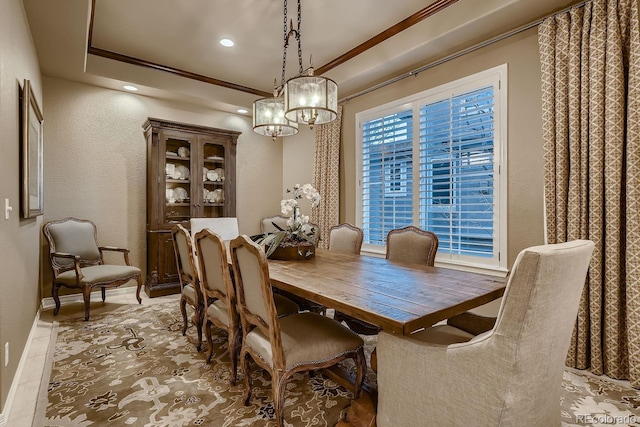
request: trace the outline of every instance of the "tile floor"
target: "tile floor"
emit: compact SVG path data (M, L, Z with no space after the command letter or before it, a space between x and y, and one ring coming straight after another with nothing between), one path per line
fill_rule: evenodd
M42 378L45 365L45 361L49 346L55 344L51 339L53 322L73 318L84 317L83 305L81 302L63 304L58 316L53 316L53 309L42 310L30 347L20 380L8 416L6 427L17 427L32 426L41 382L49 380ZM107 292L106 303L102 302L99 295L92 294L91 315L111 311L127 305L138 306L135 296L135 291L111 295ZM163 297L149 298L142 292L142 304L154 304L174 300L178 305L179 295L172 295Z

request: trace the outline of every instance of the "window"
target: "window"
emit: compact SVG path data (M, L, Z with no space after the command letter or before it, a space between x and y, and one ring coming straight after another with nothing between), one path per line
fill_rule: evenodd
M471 266L497 269L506 267L506 260L499 255L506 247L506 179L503 137L506 133L506 90L500 89L506 82L506 64L416 95L358 114L358 156L361 163L359 168L358 211L364 233L364 250L381 250L386 243L386 235L392 229L413 224L436 234L440 240L436 261Z

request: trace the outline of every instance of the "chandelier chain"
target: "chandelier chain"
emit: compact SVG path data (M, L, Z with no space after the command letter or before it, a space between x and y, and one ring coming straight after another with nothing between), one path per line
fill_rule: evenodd
M301 44L301 0L297 0L297 7L298 5L297 14L297 29L296 36L298 47L299 74L303 73L302 53Z
M283 31L283 49L282 68L281 83L281 87L283 87L285 83L286 63L286 59L288 43L287 20L287 0L284 0L284 8Z

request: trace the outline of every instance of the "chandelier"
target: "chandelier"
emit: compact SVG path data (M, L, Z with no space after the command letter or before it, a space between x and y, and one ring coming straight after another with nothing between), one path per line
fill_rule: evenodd
M294 29L292 19L287 32L287 0L284 0L283 54L281 82L279 86L274 82L273 98L264 98L256 100L253 105L253 128L255 132L264 135L271 136L275 141L276 137L295 135L298 131L298 124L308 124L312 130L314 125L330 122L337 118L337 85L333 80L320 76L315 76L312 64L304 71L302 63L301 34L301 0L297 0L297 29ZM296 38L298 50L299 74L285 82L286 56L289 40L291 36Z

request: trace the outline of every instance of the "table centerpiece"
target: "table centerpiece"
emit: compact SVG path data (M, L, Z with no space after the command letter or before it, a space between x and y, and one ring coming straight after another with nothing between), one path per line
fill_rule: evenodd
M288 260L303 260L315 256L318 229L309 222L309 216L300 212L299 200L305 198L309 200L312 210L319 205L321 198L320 194L310 183L301 185L297 183L292 190L288 189L285 191L292 194L291 198L281 200L281 214L289 216L284 229L274 223L277 231L264 234L255 241L259 244L264 245L266 256L271 259Z

